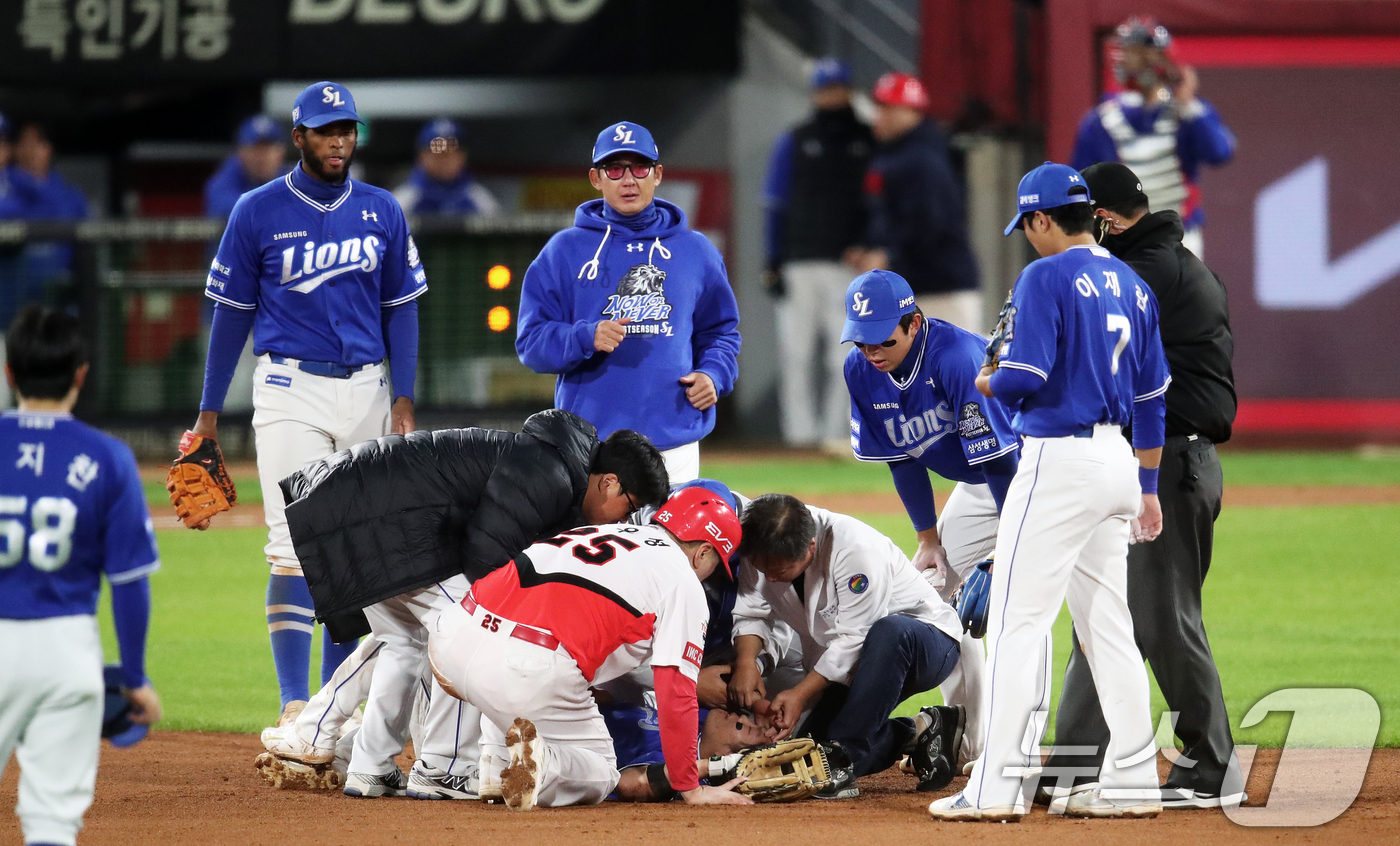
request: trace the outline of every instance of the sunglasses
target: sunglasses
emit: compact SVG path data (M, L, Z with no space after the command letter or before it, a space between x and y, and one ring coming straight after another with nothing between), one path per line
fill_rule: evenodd
M613 181L621 180L628 170L637 179L645 179L656 165L652 163L647 164L637 163L625 163L615 162L601 165L596 168Z
M864 344L859 342L855 342L855 346L862 349L891 348L897 344L897 339L893 338L879 344Z

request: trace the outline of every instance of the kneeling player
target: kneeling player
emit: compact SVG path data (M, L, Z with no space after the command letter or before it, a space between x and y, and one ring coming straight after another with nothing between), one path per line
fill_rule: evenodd
M475 582L468 597L439 616L428 643L433 669L443 689L480 709L485 717L482 740L483 790L498 780L506 805L518 809L600 803L618 784L617 760L611 740L590 688L648 662L654 669L659 724L670 784L688 804L748 804L748 798L730 792L733 782L720 788L700 786L696 762L698 725L696 687L708 610L699 581L721 566L737 546L741 527L732 510L710 491L689 488L667 501L649 526L615 525L574 529L530 547L507 566Z

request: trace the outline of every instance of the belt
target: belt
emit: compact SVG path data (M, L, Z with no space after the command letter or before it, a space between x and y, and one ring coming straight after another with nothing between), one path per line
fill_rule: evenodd
M558 649L560 643L557 639L547 632L521 624L515 623L501 619L483 609L483 613L488 615L493 619L500 619L500 622L513 626L507 636L540 646L551 651ZM469 592L464 597L460 604L469 614L474 615L480 607ZM483 627L493 631L498 631L488 626L484 620Z
M370 364L355 366L349 366L331 362L303 361L289 358L274 354L269 354L269 361L275 364L293 366L302 371L310 374L333 378L348 378L353 374L374 365Z

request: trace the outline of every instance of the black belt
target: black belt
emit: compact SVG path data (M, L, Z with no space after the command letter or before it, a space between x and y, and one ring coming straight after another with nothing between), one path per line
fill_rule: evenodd
M269 354L269 361L275 364L293 366L302 371L310 374L333 378L347 379L353 374L374 365L370 364L355 366L349 366L331 362L319 362L294 360L275 354Z

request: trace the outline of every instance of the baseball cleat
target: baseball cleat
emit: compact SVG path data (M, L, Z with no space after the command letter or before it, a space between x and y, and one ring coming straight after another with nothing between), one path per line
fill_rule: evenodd
M418 799L444 799L475 800L479 798L479 781L475 770L469 770L465 775L455 775L438 769L418 760L411 768L408 781L407 796Z
M1048 812L1056 815L1065 813L1066 804L1071 796L1098 789L1101 785L1096 781L1089 782L1079 782L1067 787L1052 783L1048 784L1042 783L1037 787L1033 795L1033 805L1048 806Z
M859 793L853 764L839 743L834 742L822 747L826 754L830 778L830 783L815 794L815 798L824 800L847 799L857 798Z
M281 758L265 751L256 757L254 765L262 777L273 787L279 789L333 790L342 788L345 783L344 776L331 764L309 765L298 761Z
M388 773L380 775L356 773L348 773L345 778L344 794L356 798L376 798L385 796L396 797L406 795L407 781L401 770L396 767Z
M523 718L516 718L506 733L506 742L511 762L501 774L501 787L504 803L513 810L522 811L532 810L536 805L538 791L543 772L544 743L532 722Z
M976 807L967 800L963 793L959 793L936 800L929 805L929 813L935 820L946 821L978 821L997 822L1018 821L1024 814L1014 806L996 806L985 808Z
M305 708L308 703L304 700L293 700L285 705L280 715L276 724L279 727L289 726L293 724L301 713Z
M297 734L294 724L276 727L270 727L263 730L261 739L266 750L276 756L312 765L327 764L335 759L335 746L318 746L308 743Z
M971 759L962 764L961 769L961 774L964 776L969 776L971 775L976 763L976 759Z
M1163 811L1163 804L1159 801L1143 801L1130 804L1117 804L1103 797L1101 788L1095 788L1074 793L1067 800L1064 811L1065 816L1079 818L1154 818Z
M958 751L962 744L964 730L966 723L966 708L961 705L949 706L931 706L923 710L930 718L928 726L917 738L911 759L919 779L917 790L921 792L935 792L943 789L952 781L958 771L955 765Z
M1249 798L1242 792L1222 796L1218 794L1201 792L1188 788L1164 786L1161 793L1163 810L1193 810L1237 807Z
M898 764L898 768L901 773L908 775L915 774L915 769L910 755L905 754L900 760Z

